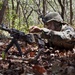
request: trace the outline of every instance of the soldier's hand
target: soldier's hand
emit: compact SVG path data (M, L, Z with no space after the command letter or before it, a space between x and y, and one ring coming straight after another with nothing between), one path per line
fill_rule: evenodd
M52 30L45 28L41 28L42 31L46 33L48 33L52 31Z
M41 28L40 28L36 26L32 26L34 27L30 27L29 32L34 33L36 33L41 32Z

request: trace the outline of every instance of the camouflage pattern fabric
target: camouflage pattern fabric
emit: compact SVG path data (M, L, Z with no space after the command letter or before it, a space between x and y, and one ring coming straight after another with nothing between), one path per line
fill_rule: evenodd
M53 45L57 47L68 49L73 49L75 42L75 32L73 28L67 25L62 25L62 27L61 31L55 31L44 28L42 28L43 31L41 36L45 39L48 39L49 42L52 42Z

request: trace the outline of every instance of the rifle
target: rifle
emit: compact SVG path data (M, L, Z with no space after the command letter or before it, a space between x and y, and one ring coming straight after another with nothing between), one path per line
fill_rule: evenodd
M8 32L12 35L11 36L16 38L19 36L24 36L25 34L25 33L18 30L14 28L9 29L9 27L8 29L5 25L1 25L3 26L0 26L0 29ZM17 36L17 37L16 37L16 36Z
M25 42L30 44L33 43L32 37L31 34L25 34L25 33L14 28L8 28L4 25L2 24L0 27L0 29L5 31L9 32L11 36L15 39L23 41L25 41Z

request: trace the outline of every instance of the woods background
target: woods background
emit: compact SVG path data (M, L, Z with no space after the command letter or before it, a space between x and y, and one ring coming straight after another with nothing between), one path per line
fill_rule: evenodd
M20 30L25 32L26 31L28 30L29 26L35 25L39 25L41 28L42 23L43 25L42 21L38 18L42 13L44 15L49 12L55 11L60 13L64 21L68 23L73 26L74 26L75 22L75 13L74 15L75 11L75 0L0 0L0 24L2 23L7 25L9 27L16 28Z

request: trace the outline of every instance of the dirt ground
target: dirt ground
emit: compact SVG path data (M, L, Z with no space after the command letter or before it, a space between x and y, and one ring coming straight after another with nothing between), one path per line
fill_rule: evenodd
M39 58L36 63L29 63L29 61L25 60L22 59L19 55L19 54L15 46L14 46L9 50L9 54L7 56L5 60L2 60L1 54L2 56L2 51L4 51L9 43L11 41L7 40L0 40L0 75L75 75L75 55L74 51L73 53L69 51L67 52L63 52L59 53L58 50L54 53L53 54L50 50L46 49L44 52ZM24 59L26 58L30 58L33 59L37 54L38 50L36 48L36 51L30 52L26 55L24 55ZM27 48L27 47L24 46L24 43L20 43L21 49L23 53L25 53ZM75 49L72 50L75 51ZM32 48L34 48L33 46Z

